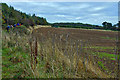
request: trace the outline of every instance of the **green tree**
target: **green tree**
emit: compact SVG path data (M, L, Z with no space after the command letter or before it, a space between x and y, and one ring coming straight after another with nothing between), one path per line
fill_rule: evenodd
M33 21L32 16L29 20L29 25L33 27L35 24L34 19Z
M107 29L111 29L110 30L113 28L112 23L107 23Z
M102 23L104 29L107 29L107 22L106 21Z

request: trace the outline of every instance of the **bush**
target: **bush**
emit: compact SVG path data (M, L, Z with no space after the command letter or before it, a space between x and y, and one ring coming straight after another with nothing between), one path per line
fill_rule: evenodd
M2 24L2 29L6 29L7 25L8 24Z
M25 26L21 26L23 27L15 27L13 30L12 28L12 32L18 34L16 33L21 34L29 34L29 32Z

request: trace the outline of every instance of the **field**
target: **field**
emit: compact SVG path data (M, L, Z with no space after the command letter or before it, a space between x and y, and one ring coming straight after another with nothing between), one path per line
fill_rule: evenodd
M9 34L5 32L3 34L3 46L2 50L3 56L2 55L3 63L3 69L2 73L3 73L2 77L5 78L16 78L20 77L25 78L115 78L117 75L118 67L117 61L119 57L118 54L117 49L116 42L118 38L117 36L118 32L112 31L89 30L85 29L75 29L59 28L45 27L41 27L43 28L34 29L30 35L30 33L26 34L21 34L21 32L14 33L15 31L16 30L10 32Z
M63 36L63 41L65 41L64 38L65 40L67 35L68 36L68 40L67 38L68 44L70 43L70 39L74 41L72 42L81 41L83 41L84 46L85 45L83 49L84 49L85 52L80 55L83 55L83 57L86 52L89 56L90 55L94 56L94 62L99 64L100 68L101 66L103 70L107 72L114 73L115 73L115 69L117 72L117 58L118 56L116 42L117 42L118 32L113 31L109 31L95 30L80 29L58 28L40 28L37 30L35 30L34 36L41 38L40 37L40 33L41 33L46 37L50 36L49 33L51 34L55 34L56 36L57 37L61 35ZM65 43L64 46L66 46ZM81 42L77 42L79 43Z

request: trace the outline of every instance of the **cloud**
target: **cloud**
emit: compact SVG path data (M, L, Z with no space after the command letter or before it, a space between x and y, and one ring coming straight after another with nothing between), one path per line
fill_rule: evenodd
M79 20L80 19L83 17L76 17L75 19Z
M55 16L62 17L67 17L64 15L57 15Z
M16 2L8 2L7 4L11 5L12 6L16 9L21 11L24 12L28 13L33 14L35 13L36 15L41 17L45 17L48 21L49 22L53 23L54 22L79 22L95 24L102 25L100 24L104 21L108 21L114 24L117 23L118 8L118 4L115 2L18 2L20 3Z
M90 5L88 4L84 4L86 3L79 5L78 8L81 9L90 7Z
M106 7L97 7L92 10L101 10L105 8Z
M94 7L96 8L92 8L88 11L99 11L105 9L107 7Z
M105 14L102 13L93 13L89 15L93 16L101 16Z

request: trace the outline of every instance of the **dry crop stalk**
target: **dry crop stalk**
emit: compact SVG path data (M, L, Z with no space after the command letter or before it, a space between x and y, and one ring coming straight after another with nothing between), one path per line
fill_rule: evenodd
M70 39L70 49L71 47L70 53L71 51L70 56L70 62L72 63L73 55L73 41L74 40ZM70 74L72 71L72 64L70 66L71 70L70 68Z
M40 45L41 47L41 54L40 52L41 56L41 61L45 60L44 59L43 52L43 45ZM43 44L43 40L42 33L41 34L41 43Z
M33 70L33 52L32 45L32 41L29 41L31 52L31 56L30 54L31 58L31 67Z
M82 41L82 54L84 51L85 43ZM83 64L85 68L85 55L84 54L83 59L84 57Z
M120 50L120 49L119 36L117 33L116 40L116 47L115 52L118 54L116 55L120 55L119 50ZM118 66L118 69L116 77L119 79L120 79L120 74L119 76L120 72L120 56L116 58L118 59L117 60L118 64L117 62ZM120 21L118 22L120 23ZM118 25L120 26L120 24Z
M88 59L89 61L88 56L88 52L87 52L86 53L86 62L87 60L86 67L89 67L88 66ZM87 51L87 41L86 40L85 45L86 51ZM86 69L87 72L87 68Z
M35 54L34 58L35 60L35 67L37 63L37 57L38 49L37 51L38 48L37 43L37 39L36 37L35 46Z
M52 57L51 57L52 59L54 54L55 56L55 36L53 34L52 41L52 48L53 52L52 53Z
M44 59L43 52L42 44L41 47L41 52L40 50L41 57L41 61L45 60Z
M82 48L83 50L83 43L81 39L80 41L81 45L80 50L80 55L82 55L82 50L83 52Z
M77 73L78 65L79 58L78 51L78 41L76 41L76 48L77 52L76 56L77 54L76 58L77 56L76 63L76 71Z
M66 43L65 50L64 54L68 56L67 47L68 49L68 40L69 34L66 35L66 40L64 41L66 41L65 45Z

